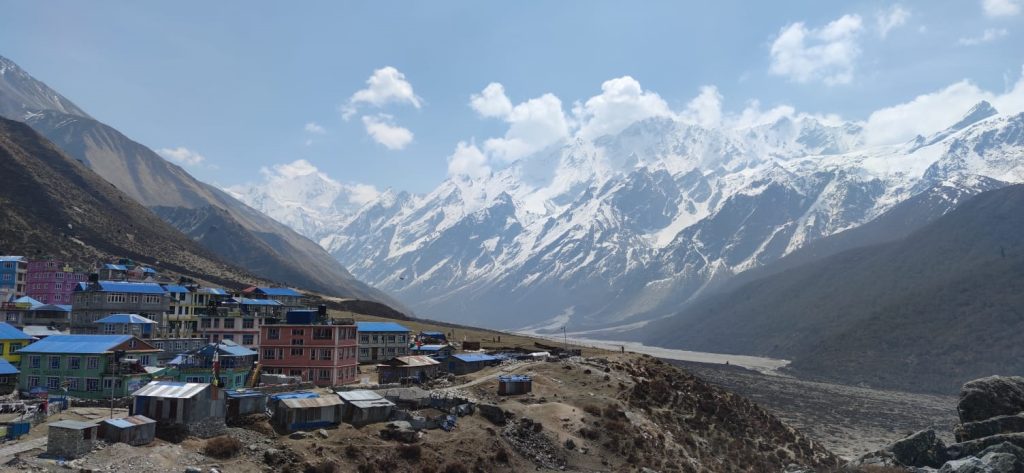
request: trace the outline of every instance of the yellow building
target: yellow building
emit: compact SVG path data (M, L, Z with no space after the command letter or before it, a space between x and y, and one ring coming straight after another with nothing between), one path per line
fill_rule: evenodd
M21 356L16 352L32 342L32 337L11 325L5 322L0 322L0 356L14 365L19 366Z

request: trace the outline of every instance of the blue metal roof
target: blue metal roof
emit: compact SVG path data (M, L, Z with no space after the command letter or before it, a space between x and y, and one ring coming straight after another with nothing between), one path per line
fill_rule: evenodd
M146 267L144 267L140 270L144 273L147 273L154 274L158 272L152 268Z
M210 344L200 348L196 351L201 354L212 356L214 348L216 347L220 353L230 356L252 356L257 355L257 352L246 347L234 344L230 345L221 343L223 344Z
M163 287L166 292L173 293L187 293L190 291L186 287L178 285L164 285Z
M434 338L446 338L445 334L443 332L433 331L424 331L419 333L421 334L421 335Z
M279 301L267 299L252 299L240 297L232 299L236 302L241 305L255 305L276 306L280 306L282 305Z
M499 360L498 358L490 355L485 354L469 353L453 354L452 356L464 362L478 362L495 361Z
M9 362L6 359L0 358L0 375L11 375L18 374L21 372Z
M158 322L152 320L137 314L113 314L95 321L98 324L157 324Z
M530 381L533 379L527 375L499 375L497 380L504 382L523 382Z
M288 296L301 297L302 294L290 288L281 288L261 287L257 287L254 292L259 292L266 295L271 296Z
M130 335L52 335L18 350L18 354L27 353L41 353L100 354L109 352L114 347L132 338Z
M71 312L72 308L72 305L50 304L45 304L40 306L32 308L33 311L43 311L66 312Z
M3 255L5 256L0 256L0 262L5 262L22 261L24 260L24 256L17 256Z
M30 340L33 338L11 325L5 322L0 322L0 340Z
M123 282L125 281L98 281L96 291L99 292L140 293L164 295L164 289L159 284L153 283ZM75 290L80 291L90 290L94 287L90 283L84 282L79 282Z
M275 400L294 399L304 399L317 398L321 396L317 393L305 391L301 391L297 392L292 392L276 394L271 396L271 399Z
M209 294L218 295L228 295L227 291L223 289L219 288L205 288L202 290Z
M31 297L27 296L23 296L18 298L13 301L16 304L29 304L30 307L33 308L43 305L43 303Z
M411 332L409 329L395 322L357 322L357 331L362 332Z
M413 349L416 351L439 351L444 348L450 345L439 345L433 344L435 345L422 345Z
M127 271L127 267L125 265L115 264L109 264L109 263L103 265L103 269L113 270L126 271Z
M227 397L237 398L250 397L267 397L267 394L262 392L256 391L248 391L228 390L223 391Z

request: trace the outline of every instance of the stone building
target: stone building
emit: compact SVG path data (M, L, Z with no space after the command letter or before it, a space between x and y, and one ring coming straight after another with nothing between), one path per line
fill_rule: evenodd
M62 420L48 425L47 454L64 459L73 459L87 454L92 451L98 436L98 424L69 420Z

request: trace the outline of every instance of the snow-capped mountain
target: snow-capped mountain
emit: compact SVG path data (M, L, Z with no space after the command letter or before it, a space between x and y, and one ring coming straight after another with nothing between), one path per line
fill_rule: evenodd
M771 123L732 129L711 129L669 118L653 118L638 122L618 133L590 141L577 138L515 162L482 179L452 177L423 197L387 191L352 213L332 206L333 194L321 192L314 183L286 198L257 188L235 191L238 197L319 241L358 277L392 293L426 317L506 328L558 329L567 323L574 330L635 324L665 314L731 276L775 260L811 242L869 222L897 204L939 185L959 187L964 195L973 194L974 176L989 178L980 187L991 188L991 181L1024 182L1024 115L1001 116L987 103L980 104L947 130L903 144L865 147L862 128L856 123L837 123L811 116L785 117ZM934 211L947 212L954 203ZM316 225L306 221L315 213Z

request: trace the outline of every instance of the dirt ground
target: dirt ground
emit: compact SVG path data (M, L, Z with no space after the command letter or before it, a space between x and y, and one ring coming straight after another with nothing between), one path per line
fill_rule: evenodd
M736 367L685 362L672 362L712 383L755 401L789 424L822 443L833 452L847 459L875 450L919 430L933 428L940 433L951 433L957 420L956 411L957 397L940 396L881 390L799 380L791 377L771 376Z

